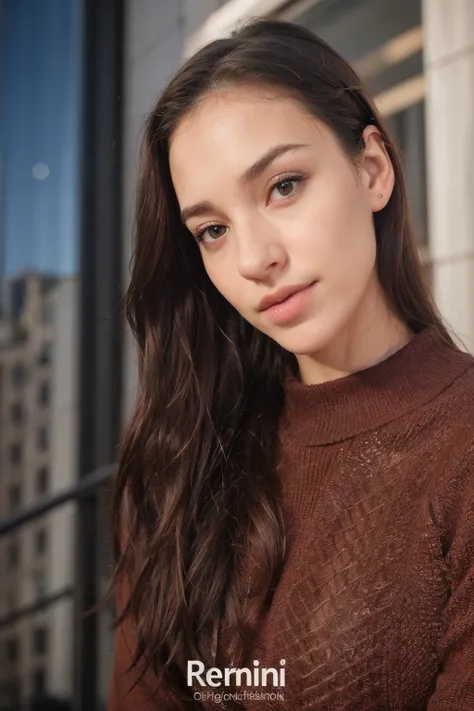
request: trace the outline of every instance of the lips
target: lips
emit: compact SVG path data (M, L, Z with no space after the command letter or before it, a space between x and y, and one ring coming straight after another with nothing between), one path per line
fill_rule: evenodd
M311 282L303 284L295 285L281 288L272 294L267 295L260 300L258 307L258 311L264 311L275 305L283 302L290 297L311 285Z

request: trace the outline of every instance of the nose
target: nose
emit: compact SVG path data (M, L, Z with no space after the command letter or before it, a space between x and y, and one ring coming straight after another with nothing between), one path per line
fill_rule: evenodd
M235 241L237 253L237 264L239 272L245 279L256 281L263 281L276 271L283 269L287 261L287 254L278 230L270 222L260 215L260 216L247 221L238 228Z

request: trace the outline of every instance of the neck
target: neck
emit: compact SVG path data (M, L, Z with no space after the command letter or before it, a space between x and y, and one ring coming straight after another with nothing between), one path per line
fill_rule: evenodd
M282 434L293 443L312 446L339 442L364 432L376 429L423 406L431 401L472 364L472 356L461 352L453 345L445 341L443 336L434 325L418 333L403 347L373 366L337 379L323 383L307 384L289 375L285 382L286 387L285 410L282 422Z
M364 304L352 318L350 324L334 337L329 339L327 344L313 354L297 355L301 383L311 385L332 381L369 368L386 359L408 344L413 336L412 332L399 318L395 316L380 293L376 290L371 299L369 295Z

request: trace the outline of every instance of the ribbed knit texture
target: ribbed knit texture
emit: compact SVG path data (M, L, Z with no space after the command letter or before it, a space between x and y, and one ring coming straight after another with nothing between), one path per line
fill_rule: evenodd
M258 655L259 665L280 668L280 659L286 659L286 687L281 691L286 701L247 701L248 710L310 711L474 711L474 358L446 347L433 329L426 329L393 356L366 371L320 385L306 386L293 379L287 383L287 402L281 428L282 463L280 469L290 544L287 560L269 612L262 626ZM165 708L157 702L144 703L138 689L123 700L123 673L129 657L123 635L118 637L110 711L148 711ZM128 646L133 647L133 635L128 633Z

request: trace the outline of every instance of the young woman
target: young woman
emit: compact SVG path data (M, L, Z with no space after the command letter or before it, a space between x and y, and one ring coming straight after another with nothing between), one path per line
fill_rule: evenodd
M136 240L126 311L141 355L138 400L121 448L114 506L118 561L114 583L120 605L110 711L201 708L473 711L474 707L474 360L455 345L426 290L409 215L400 158L379 114L354 72L330 47L306 30L286 23L258 20L202 49L180 69L160 98L147 123L137 201ZM265 685L234 670L277 669ZM204 668L207 676L189 676L189 669Z

